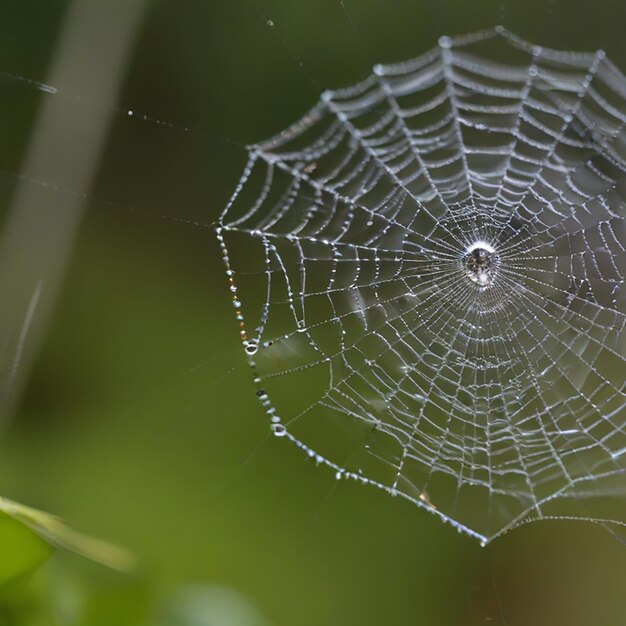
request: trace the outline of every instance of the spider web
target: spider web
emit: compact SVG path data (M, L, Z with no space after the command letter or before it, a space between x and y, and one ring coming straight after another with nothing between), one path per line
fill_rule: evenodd
M614 496L623 496L626 464L624 234L626 79L604 54L563 52L532 45L499 28L458 38L441 37L439 47L407 63L375 67L373 75L353 87L325 92L318 104L299 121L271 140L251 146L244 174L217 227L241 336L257 384L257 393L276 435L290 440L318 462L334 468L337 478L352 478L406 498L485 543L518 524L545 516L619 520ZM483 254L487 269L480 277L469 259L473 250Z

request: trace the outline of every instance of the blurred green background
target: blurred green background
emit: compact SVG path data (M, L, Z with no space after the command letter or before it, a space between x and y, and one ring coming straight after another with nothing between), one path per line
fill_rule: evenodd
M228 201L247 158L243 145L267 138L301 116L316 100L321 90L349 85L365 77L374 63L401 61L427 51L441 34L458 34L503 23L519 36L550 47L585 50L604 46L621 69L626 68L624 1L532 0L343 0L356 31L338 0L157 0L148 3L111 127L55 311L14 419L0 442L0 494L63 516L75 527L132 549L141 564L133 575L118 574L68 554L56 553L35 576L2 593L0 624L184 626L351 626L415 624L434 626L494 624L528 626L626 624L626 548L599 526L581 523L534 523L513 532L485 548L406 502L350 482L340 481L285 442L271 437L243 358L211 225ZM55 97L8 78L6 73L44 82L70 2L66 0L0 1L0 197L3 216L8 214L33 124L45 98ZM130 109L176 126L144 121ZM74 97L93 97L74 85ZM92 0L115 4L134 0Z

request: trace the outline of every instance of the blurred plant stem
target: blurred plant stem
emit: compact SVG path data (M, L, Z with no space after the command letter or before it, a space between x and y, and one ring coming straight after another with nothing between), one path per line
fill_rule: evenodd
M83 205L96 171L107 139L116 101L148 0L129 0L122 2L100 2L96 0L74 0L69 6L47 79L48 84L29 82L43 93L42 103L23 162L12 206L0 238L0 432L5 429L18 403L50 318L80 222Z

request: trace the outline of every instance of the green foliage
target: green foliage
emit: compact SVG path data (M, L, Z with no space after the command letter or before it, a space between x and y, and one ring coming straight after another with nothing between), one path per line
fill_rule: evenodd
M126 571L132 569L134 562L132 555L123 549L90 537L76 531L69 527L59 518L50 514L12 501L4 498L0 498L0 509L35 532L39 537L53 546L71 551L92 560L117 570Z
M204 586L182 588L167 602L161 611L154 626L268 626L268 622L237 592L228 588Z
M51 545L47 542L32 529L5 512L0 512L0 594L4 595L14 588L15 583L23 579L39 567L49 557L53 550Z

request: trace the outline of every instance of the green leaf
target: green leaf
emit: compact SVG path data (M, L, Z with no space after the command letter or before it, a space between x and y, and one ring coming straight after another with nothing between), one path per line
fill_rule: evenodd
M128 571L134 568L134 557L126 550L80 533L67 526L60 518L45 512L26 506L5 498L0 497L0 512L4 512L3 519L7 516L24 527L24 531L33 535L42 543L46 542L52 546L68 550L112 568L122 571ZM3 553L0 551L0 561L3 561ZM0 571L4 571L0 562ZM3 544L0 542L0 550Z
M0 592L5 590L7 586L38 568L52 553L52 547L33 530L13 517L0 511Z

